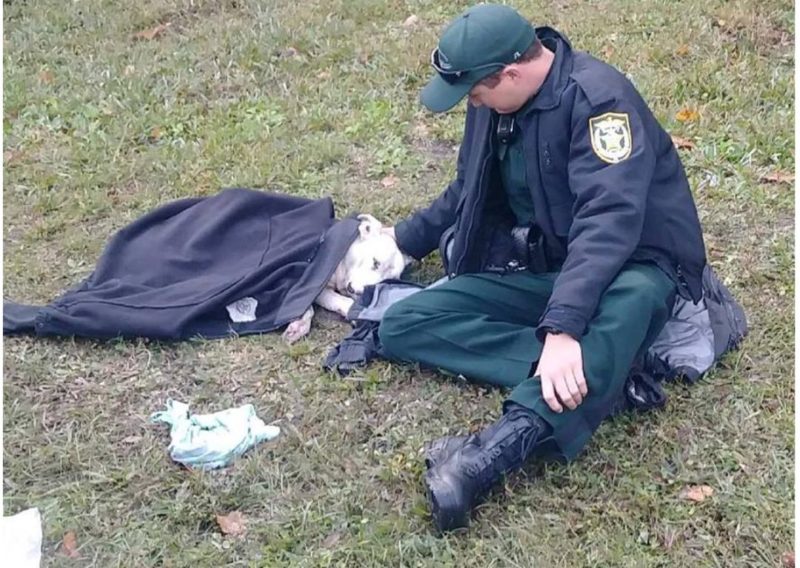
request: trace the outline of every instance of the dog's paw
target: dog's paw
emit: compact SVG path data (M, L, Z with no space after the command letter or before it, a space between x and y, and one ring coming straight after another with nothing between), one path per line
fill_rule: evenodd
M347 319L349 311L353 306L355 302L353 299L346 297L342 297L337 306L336 312L340 315L345 319Z
M302 318L289 323L282 335L283 339L288 343L291 344L303 338L309 333L311 326L311 322Z

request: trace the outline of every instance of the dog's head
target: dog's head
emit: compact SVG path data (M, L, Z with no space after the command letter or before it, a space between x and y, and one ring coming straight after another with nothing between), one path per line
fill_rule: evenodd
M344 258L337 269L334 284L335 288L341 293L353 296L362 294L366 286L373 285L385 279L399 278L410 259L402 254L393 238L382 231L382 224L372 216L367 214L362 214L357 217L359 221L359 235L349 248Z

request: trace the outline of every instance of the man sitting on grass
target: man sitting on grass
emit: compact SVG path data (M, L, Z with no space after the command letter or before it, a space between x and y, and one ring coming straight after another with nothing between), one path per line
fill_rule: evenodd
M553 449L568 461L577 455L620 397L633 361L651 344L668 319L676 294L698 302L702 295L701 278L706 261L702 232L686 175L669 135L663 130L633 85L619 71L583 52L574 51L565 37L549 27L535 28L510 7L480 4L465 11L447 26L430 58L436 73L420 95L424 106L435 112L445 112L466 96L469 102L455 179L431 205L389 230L402 250L419 259L434 250L447 230L452 227L451 251L446 260L450 281L396 303L384 316L379 333L384 348L393 358L451 371L479 382L513 388L499 421L473 436L435 440L429 448L429 467L424 479L435 524L442 531L467 526L471 510L505 474L521 467L534 452Z

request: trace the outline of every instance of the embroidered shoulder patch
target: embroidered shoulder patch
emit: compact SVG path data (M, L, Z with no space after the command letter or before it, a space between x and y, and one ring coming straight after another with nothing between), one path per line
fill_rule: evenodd
M592 148L596 155L602 160L608 163L615 164L627 159L631 155L632 139L628 113L621 113L609 112L589 119L589 125Z

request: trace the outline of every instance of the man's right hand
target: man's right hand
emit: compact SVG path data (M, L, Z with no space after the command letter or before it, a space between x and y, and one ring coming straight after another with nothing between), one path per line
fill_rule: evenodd
M583 370L583 359L580 343L569 335L548 333L541 354L534 376L538 377L541 383L542 395L546 403L553 412L561 413L564 405L570 410L577 408L588 394L588 390Z

